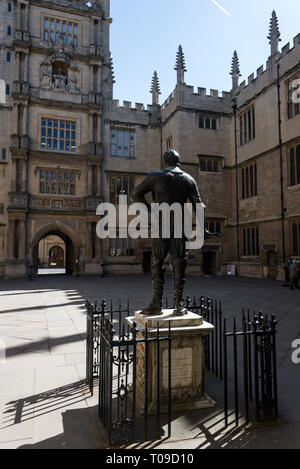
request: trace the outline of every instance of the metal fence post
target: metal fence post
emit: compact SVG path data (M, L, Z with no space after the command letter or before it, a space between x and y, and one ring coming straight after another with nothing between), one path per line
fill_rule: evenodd
M277 421L278 417L278 396L277 377L277 367L276 346L276 337L277 329L276 331L277 322L275 316L276 315L272 315L270 323L271 333L272 346L273 370L273 385L274 407L274 417Z
M228 367L227 358L227 328L226 319L224 319L223 336L223 347L224 367L224 410L225 426L227 429L228 425L228 372L227 365Z

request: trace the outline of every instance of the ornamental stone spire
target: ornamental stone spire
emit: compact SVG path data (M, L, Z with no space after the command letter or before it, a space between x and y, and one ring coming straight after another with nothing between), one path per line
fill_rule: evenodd
M152 79L152 83L150 93L152 93L152 104L154 105L158 105L159 103L159 95L161 94L159 81L158 76L156 71L155 71Z
M237 51L234 51L233 57L232 60L232 66L230 74L232 77L232 89L235 90L238 88L239 84L239 77L241 76L240 69L239 59L238 56Z
M275 10L273 10L272 15L270 22L269 34L268 38L271 46L271 56L275 56L278 52L278 47L279 41L281 41L280 37L281 35L279 29L279 25L277 16Z
M187 70L185 64L185 59L181 44L180 46L179 44L178 52L177 53L175 70L177 71L177 83L184 83L184 74Z

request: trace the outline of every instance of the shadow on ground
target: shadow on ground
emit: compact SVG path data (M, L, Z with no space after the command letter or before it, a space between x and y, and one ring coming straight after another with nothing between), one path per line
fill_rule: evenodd
M20 424L34 418L35 419L45 416L46 414L58 412L62 409L66 410L61 413L63 426L63 433L33 444L20 445L20 449L28 449L32 448L41 449L72 449L76 448L81 449L101 449L107 446L105 434L101 426L97 413L97 406L76 409L76 404L81 403L90 397L90 392L88 387L83 380L74 383L21 399L6 402L1 429ZM68 407L72 407L69 411Z

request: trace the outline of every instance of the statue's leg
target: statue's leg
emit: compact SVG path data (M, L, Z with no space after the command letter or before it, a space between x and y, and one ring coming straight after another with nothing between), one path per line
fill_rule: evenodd
M176 316L181 316L187 314L187 310L184 306L184 289L186 277L185 276L187 264L187 260L186 239L171 239L171 252L173 269L174 283L174 303L175 307L174 314Z
M163 296L164 286L164 260L168 251L168 244L167 240L155 239L152 243L152 271L151 269L152 276L153 298L151 303L148 307L143 309L141 313L149 316L154 315L161 315L162 313Z

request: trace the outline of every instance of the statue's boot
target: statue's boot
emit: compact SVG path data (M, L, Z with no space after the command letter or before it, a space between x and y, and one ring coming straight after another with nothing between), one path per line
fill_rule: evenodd
M173 261L174 289L174 311L173 316L183 316L187 314L188 310L184 306L184 299L183 295L185 283L185 275L187 264L186 259L176 259Z
M163 261L154 260L152 264L152 278L153 294L153 298L151 304L147 307L142 310L142 314L149 316L157 316L162 314L163 299L164 281L164 274Z

